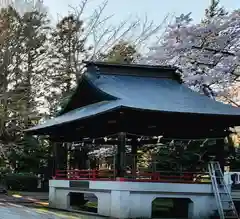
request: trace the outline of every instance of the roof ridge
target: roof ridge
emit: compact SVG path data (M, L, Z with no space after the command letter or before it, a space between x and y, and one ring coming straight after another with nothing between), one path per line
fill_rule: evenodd
M180 83L183 83L181 74L177 67L169 66L148 65L130 64L123 64L113 63L103 62L95 61L97 62L89 61L88 62L84 62L86 65L88 73L89 72L98 72L101 76L101 73L112 75L125 75L129 76L146 77L167 78L177 81Z

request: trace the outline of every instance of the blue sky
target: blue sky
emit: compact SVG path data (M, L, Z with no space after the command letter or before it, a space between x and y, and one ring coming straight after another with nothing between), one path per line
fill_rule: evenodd
M141 17L147 15L150 20L153 20L157 23L161 22L164 17L168 12L177 14L192 12L192 17L195 22L199 21L202 17L204 13L204 9L209 5L210 0L109 0L108 6L105 11L106 16L114 14L112 21L117 23L129 17L130 16L134 17L136 16ZM53 18L57 20L57 14L64 15L68 13L69 9L68 5L75 7L78 5L81 0L44 0L45 5L48 7ZM223 5L226 9L231 10L235 9L240 8L240 0L221 0L221 5ZM90 2L87 12L91 12L98 5L104 1L100 0L89 0Z

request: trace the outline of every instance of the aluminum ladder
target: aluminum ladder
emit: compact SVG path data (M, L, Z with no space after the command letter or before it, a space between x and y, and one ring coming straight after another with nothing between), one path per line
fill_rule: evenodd
M233 201L228 187L225 182L223 173L222 172L219 162L210 162L208 166L209 172L211 179L212 186L217 206L217 211L219 215L220 219L237 219L239 218Z

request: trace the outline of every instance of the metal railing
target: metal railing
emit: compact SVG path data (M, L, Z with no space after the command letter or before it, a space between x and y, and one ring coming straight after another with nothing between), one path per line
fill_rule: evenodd
M181 172L159 171L155 172L145 171L139 171L134 173L126 172L125 176L121 178L121 181L145 182L155 182L188 183L212 183L210 178L209 173L199 172ZM76 169L74 170L57 170L55 175L52 179L61 180L59 179L66 180L88 180L109 181L115 181L120 179L116 177L115 170L99 170L95 169L89 170L80 170Z

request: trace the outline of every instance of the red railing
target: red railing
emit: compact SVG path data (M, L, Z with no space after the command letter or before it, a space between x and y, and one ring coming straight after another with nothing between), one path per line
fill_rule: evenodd
M170 182L175 183L173 182L180 183L209 183L210 181L210 177L208 173L198 172L180 172L182 173L172 172L161 171L157 172L141 172L137 174L131 179L129 180L134 181L143 181L162 182Z
M92 170L56 170L56 173L54 179L59 179L78 180L97 180L95 179L101 180L99 179L106 180L114 180L115 176L114 178L115 175L113 170L98 170L94 169Z
M97 170L93 169L95 170L57 170L55 176L53 177L54 179L73 180L87 180L110 181L115 181L115 180L139 182L159 182L182 183L209 183L210 181L210 177L208 173L198 172L200 173L194 172L183 172L179 173L175 172L169 172L165 171L157 172L146 172L141 171L134 174L130 173L126 173L125 177L124 177L120 179L115 177L115 173L114 170Z

